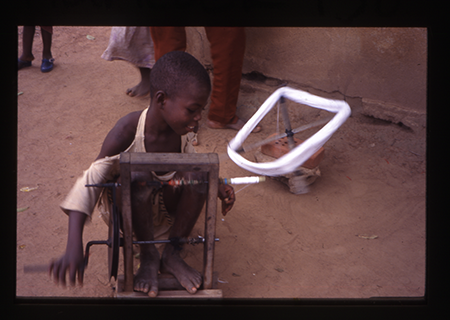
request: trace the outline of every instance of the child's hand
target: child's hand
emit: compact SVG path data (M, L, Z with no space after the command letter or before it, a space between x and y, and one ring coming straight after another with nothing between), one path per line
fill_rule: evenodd
M84 262L82 249L80 250L75 250L78 252L73 252L67 251L63 256L58 259L51 262L49 266L49 274L53 279L56 284L61 284L62 286L66 286L66 274L69 273L69 279L71 286L75 285L77 276L78 273L78 282L81 286L83 282L84 268Z
M230 211L233 206L235 201L235 197L234 190L230 185L220 184L219 183L218 196L222 201L222 213L224 216Z
M75 285L77 274L79 284L81 285L83 281L84 269L84 263L82 239L82 232L86 217L84 213L73 211L69 212L69 232L66 250L64 255L58 259L51 262L49 266L49 275L53 277L54 282L57 284L66 285L66 274L69 273L69 280L71 285Z

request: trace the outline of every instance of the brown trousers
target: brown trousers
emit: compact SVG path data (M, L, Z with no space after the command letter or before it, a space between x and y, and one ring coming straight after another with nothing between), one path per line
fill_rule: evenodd
M241 27L205 27L206 34L210 44L210 48L213 65L213 82L210 107L208 115L208 119L218 122L222 124L227 124L236 121L235 116L242 72L242 68L245 49L245 29ZM184 27L149 27L154 44L155 56L155 61L165 54L171 51L186 51L186 35Z

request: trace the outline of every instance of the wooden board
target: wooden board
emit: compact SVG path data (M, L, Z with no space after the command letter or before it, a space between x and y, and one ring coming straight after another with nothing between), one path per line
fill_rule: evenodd
M195 294L191 294L184 290L180 290L160 291L157 297L151 298L146 294L141 292L126 292L116 293L116 298L120 299L219 299L223 298L222 289L206 289L204 290L198 290Z
M165 275L161 275L158 277L160 282L160 289L157 298L151 298L146 294L142 292L128 291L124 291L124 275L119 275L117 280L115 293L115 297L119 299L132 299L136 298L145 299L213 299L211 298L218 299L223 298L222 289L202 289L198 290L195 294L191 294L187 292L184 288L177 290L162 290L161 287L166 287L170 288L175 287L180 287L178 281L171 276ZM214 277L217 281L217 274L218 273L214 272Z
M173 170L199 172L208 172L213 168L219 167L218 155L214 153L193 153L189 154L177 153L138 153L140 152L131 153L125 152L127 153L121 153L120 158L120 164L126 163L130 165L130 171L147 171L149 167L154 171L169 171Z

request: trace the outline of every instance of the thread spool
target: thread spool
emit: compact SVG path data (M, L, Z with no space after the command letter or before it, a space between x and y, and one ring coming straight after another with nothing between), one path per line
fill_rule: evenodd
M228 184L228 185L243 184L253 184L263 182L265 181L265 176L248 176L250 177L246 177L226 178L219 178L219 183Z

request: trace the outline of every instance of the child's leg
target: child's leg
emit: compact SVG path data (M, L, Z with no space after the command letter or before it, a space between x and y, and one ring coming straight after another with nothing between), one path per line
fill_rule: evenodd
M41 33L43 44L42 60L43 59L47 59L49 60L53 58L52 55L51 51L52 39L52 32L51 34L52 27L41 27Z
M170 232L170 238L177 237L188 237L194 226L205 202L207 195L207 184L200 184L202 185L186 186L175 188L171 188L167 187L164 191L164 202L169 213L174 216L175 220ZM180 248L177 248L172 245L166 245L162 255L161 264L161 271L168 272L174 275L183 287L190 293L195 293L202 283L202 277L200 273L185 263L180 254ZM177 173L176 178L183 178L205 181L206 175L197 173L187 173L185 174Z
M149 81L151 70L152 69L148 68L139 67L140 75L141 75L141 79L140 83L133 87L126 90L127 95L132 96L130 97L139 96L144 96L148 94L150 90L150 81Z
M148 176L135 177L132 182L131 189L132 215L132 224L134 233L138 241L150 241L154 240L153 216L152 209L152 193L154 189L145 185L145 181L150 181L152 178ZM140 266L134 278L134 290L148 293L149 296L154 297L158 294L158 280L157 278L160 265L160 256L154 244L140 244Z
M33 40L35 32L35 26L25 26L23 27L22 42L22 54L19 59L23 61L30 61L34 60L34 55L33 57L32 50Z

